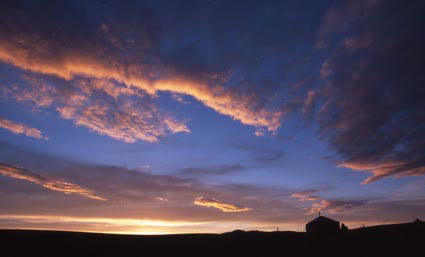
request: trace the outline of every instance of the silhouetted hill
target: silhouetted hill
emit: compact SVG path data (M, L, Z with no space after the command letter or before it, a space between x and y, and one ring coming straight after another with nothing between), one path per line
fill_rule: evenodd
M418 256L425 256L423 244L423 240L425 233L425 223L418 222L377 226L355 229L335 235L312 235L301 232L269 232L251 231L247 232L239 230L221 234L194 234L172 235L142 236L52 231L18 230L0 230L1 256L9 257L18 256L152 256L195 256L199 257L208 256L257 256L261 257L272 256Z

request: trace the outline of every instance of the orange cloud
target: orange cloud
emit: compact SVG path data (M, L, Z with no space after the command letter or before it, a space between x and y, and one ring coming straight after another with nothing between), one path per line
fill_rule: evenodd
M27 136L39 139L43 139L47 140L49 138L45 136L44 137L40 130L21 124L17 123L14 122L0 117L0 128L3 128L8 130L16 134L23 134Z
M101 49L94 49L89 53L85 53L80 50L70 49L61 51L61 53L49 54L53 44L36 36L20 35L0 40L0 60L14 65L22 69L44 74L53 75L69 80L79 76L89 77L99 79L111 79L124 84L127 88L117 90L106 84L100 85L105 91L114 96L131 91L131 87L139 88L154 96L160 91L191 96L219 113L239 121L243 124L258 127L264 127L273 132L280 128L280 121L284 112L267 110L256 106L256 94L238 94L219 85L209 85L205 83L179 78L175 76L165 80L154 80L152 73L146 72L152 68L133 64L124 65L116 60L106 60L104 55L97 56Z
M240 212L249 211L253 209L236 205L219 201L219 200L203 197L199 197L194 200L194 204L197 205L208 207L212 207L217 208L224 212Z
M26 180L42 186L48 189L61 192L65 194L76 194L84 196L95 200L106 201L107 199L94 195L93 192L78 185L71 183L59 178L54 178L40 175L28 170L18 167L16 167L0 163L0 174L6 176L17 179Z
M313 203L312 206L307 214L305 215L309 215L317 213L326 209L331 205L331 202L328 200L323 200L317 203Z
M132 143L141 140L152 142L156 142L159 138L167 135L181 132L190 133L190 131L184 122L177 120L156 106L151 97L143 93L139 89L120 86L117 82L104 79L91 79L83 78L73 80L71 84L67 87L55 87L42 80L26 75L22 77L29 85L15 85L9 88L4 94L15 99L20 102L28 103L37 109L53 105L62 118L72 120L75 125L87 127L91 131L114 138L128 143Z
M89 128L89 130L105 135L107 135L117 140L121 140L128 143L132 143L138 140L142 140L150 142L156 142L160 136L164 136L169 132L173 133L184 132L190 132L186 125L177 121L170 117L160 117L159 121L154 119L154 115L158 116L159 111L154 105L145 106L145 109L135 106L129 101L124 103L116 109L110 110L110 107L100 103L97 103L86 106L68 106L58 107L57 110L63 118L72 120L76 126L83 126Z
M54 87L32 76L22 75L21 77L26 81L31 84L32 88L22 88L16 84L6 87L2 89L4 95L14 98L17 102L25 102L29 103L36 109L48 107L52 105L54 101L52 97L56 90ZM34 87L37 90L33 90Z
M189 95L200 101L207 106L221 114L229 116L245 125L250 125L258 127L265 127L270 131L276 131L280 126L280 120L284 112L275 112L262 109L256 110L253 104L255 101L255 95L240 95L227 91L223 86L208 86L204 84L176 79L170 80L161 80L153 82L151 89L158 91L169 91L169 92Z

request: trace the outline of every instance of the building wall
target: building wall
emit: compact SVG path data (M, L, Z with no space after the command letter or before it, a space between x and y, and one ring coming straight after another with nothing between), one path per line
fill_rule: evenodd
M308 233L319 234L326 234L335 233L340 231L340 227L339 222L328 222L324 223L318 222L319 223L307 224L306 226L306 230Z

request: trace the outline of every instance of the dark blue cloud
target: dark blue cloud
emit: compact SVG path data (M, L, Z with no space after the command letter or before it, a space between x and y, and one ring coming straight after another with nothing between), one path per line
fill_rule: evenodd
M398 1L375 1L373 5L365 5L366 2L346 1L341 8L331 10L335 12L343 10L349 16L340 18L354 20L349 27L343 27L328 36L328 40L336 45L330 57L323 65L321 72L326 81L323 92L324 104L318 114L321 135L329 140L331 146L342 160L341 166L356 170L367 171L374 174L365 183L389 176L425 175L425 141L423 136L425 132L425 91L423 86L425 79L423 68L425 35L423 29L425 22L425 4L421 1L410 1L402 4ZM337 29L339 24L334 24Z

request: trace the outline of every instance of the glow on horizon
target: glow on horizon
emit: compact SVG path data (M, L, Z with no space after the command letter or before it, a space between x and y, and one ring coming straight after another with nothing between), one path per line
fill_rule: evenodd
M14 227L1 227L1 229L30 229L43 230L62 231L85 232L99 233L122 234L147 235L181 234L200 233L220 233L229 232L237 229L271 231L275 231L278 226L280 230L295 231L300 231L301 224L296 223L286 224L274 224L258 222L209 221L201 222L142 219L116 218L80 217L63 216L41 215L0 215L0 220L13 220L25 224L18 228ZM79 223L79 226L69 227L65 226L74 223ZM50 224L55 226L55 228L50 228L45 224Z

